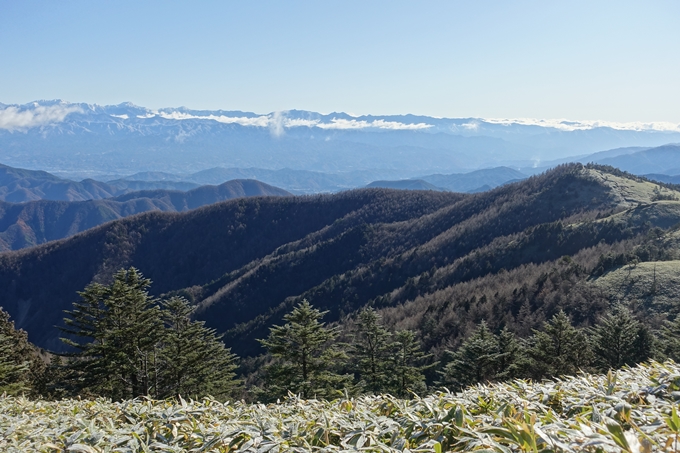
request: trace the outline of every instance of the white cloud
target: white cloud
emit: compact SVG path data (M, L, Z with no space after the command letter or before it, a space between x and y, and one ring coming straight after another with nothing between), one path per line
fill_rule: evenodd
M319 120L296 119L294 119L286 118L285 123L285 127L313 127L319 124Z
M521 125L547 127L565 131L586 130L602 127L611 128L617 130L646 131L669 132L680 132L680 124L665 122L616 122L597 120L575 121L563 119L536 119L528 118L506 119L492 118L483 120L492 124L509 125L517 124Z
M284 134L284 129L285 113L281 112L275 112L271 117L269 123L269 127L270 131L274 136L279 137Z
M285 117L285 112L278 112L268 115L262 115L255 117L234 117L210 115L200 116L176 111L174 112L161 112L157 114L165 119L180 120L193 119L212 120L223 123L233 123L245 126L268 127L274 136L279 136L283 134L286 128L301 127L318 127L324 129L358 129L371 128L395 130L418 130L430 128L434 126L425 123L409 124L391 121L387 121L380 119L371 121L359 120L350 120L333 118L330 123L323 123L318 120L302 119L293 119Z
M116 115L118 114L111 114L112 117L114 117L122 119L129 119L129 116L126 114Z
M16 106L8 106L0 111L0 129L10 130L8 131L23 130L43 126L50 124L62 122L68 114L76 112L82 113L82 109L78 106L67 106L58 104L45 106L36 105L31 109L21 109Z
M355 129L374 128L396 130L417 130L430 128L432 125L423 123L411 124L381 120L374 120L370 122L363 120L350 120L333 118L330 123L320 123L315 126L324 129Z
M223 123L230 124L238 124L246 126L251 126L268 127L270 120L269 116L247 117L230 117L222 115L216 115L198 116L176 111L174 112L161 112L157 114L164 119L180 120L193 119L212 120Z

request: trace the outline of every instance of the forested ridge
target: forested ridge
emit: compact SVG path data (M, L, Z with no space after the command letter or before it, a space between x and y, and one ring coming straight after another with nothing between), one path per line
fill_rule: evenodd
M131 192L116 196L103 194L108 198L95 197L85 200L75 201L41 200L22 203L8 203L0 200L0 252L25 248L65 238L110 221L149 211L181 212L233 198L253 196L287 196L291 194L284 190L253 180L230 180L218 186L202 186L186 192L174 190L147 190Z
M27 330L30 340L53 351L66 351L55 328L78 299L76 293L92 283L107 287L118 270L132 266L152 281L149 294L161 310L167 300L185 300L197 319L239 357L240 375L249 397L268 399L291 391L309 396L332 395L339 389L355 392L390 392L399 396L443 386L450 388L517 377L540 378L616 368L653 358L680 358L677 296L672 279L680 256L680 232L673 227L680 221L680 194L671 186L661 186L606 167L566 165L536 177L480 194L362 190L322 196L242 199L207 207L185 214L147 214L107 224L63 241L20 252L0 254L0 299L17 326ZM304 367L290 346L293 325L308 325L317 340Z

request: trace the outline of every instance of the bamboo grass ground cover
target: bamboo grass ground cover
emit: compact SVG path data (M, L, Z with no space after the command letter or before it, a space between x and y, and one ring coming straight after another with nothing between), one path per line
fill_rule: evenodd
M472 387L461 393L440 392L424 398L403 401L386 395L339 399L331 402L290 398L278 404L221 403L210 399L189 402L137 400L115 403L105 400L66 400L55 402L9 397L0 398L0 452L210 452L347 451L356 450L382 452L407 451L566 452L621 452L680 451L680 419L675 401L680 398L680 365L670 362L661 364L653 362L607 375L587 375L537 383L522 381Z

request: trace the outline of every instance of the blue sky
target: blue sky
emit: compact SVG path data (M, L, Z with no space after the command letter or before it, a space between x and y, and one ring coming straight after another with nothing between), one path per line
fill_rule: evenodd
M250 1L244 2L210 1L0 1L0 103L23 103L38 99L63 99L75 102L114 104L126 101L153 108L182 105L197 109L235 109L262 113L291 109L381 114L409 113L453 117L598 119L612 121L667 121L680 123L680 2L676 1L440 1Z

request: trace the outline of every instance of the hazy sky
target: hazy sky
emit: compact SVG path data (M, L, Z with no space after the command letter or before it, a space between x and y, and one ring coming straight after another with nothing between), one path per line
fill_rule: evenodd
M448 117L512 117L595 119L615 121L680 121L680 1L394 1L148 1L32 1L0 0L0 103L24 103L37 99L62 99L75 102L114 104L126 101L152 108L183 105L194 109L235 109L265 113L278 110L303 109L323 112L342 111L358 114L412 113Z

